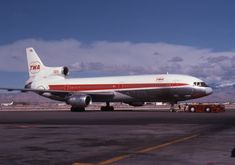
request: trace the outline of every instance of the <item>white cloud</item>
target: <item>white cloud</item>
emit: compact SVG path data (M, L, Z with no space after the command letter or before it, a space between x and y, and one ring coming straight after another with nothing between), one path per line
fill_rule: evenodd
M84 44L77 40L70 39L51 41L47 41L36 39L26 39L24 40L20 40L10 44L0 46L0 54L1 58L0 65L0 70L14 71L18 70L22 71L27 69L26 64L25 47L34 47L46 65L51 66L64 66L62 65L70 66L72 70L85 71L93 71L117 72L129 74L161 73L174 73L194 75L210 82L218 82L229 81L234 82L235 79L233 75L235 72L234 65L235 67L235 51L214 52L212 49L203 49L190 46L170 44L166 43L143 43L121 42L115 42L99 41L88 44Z

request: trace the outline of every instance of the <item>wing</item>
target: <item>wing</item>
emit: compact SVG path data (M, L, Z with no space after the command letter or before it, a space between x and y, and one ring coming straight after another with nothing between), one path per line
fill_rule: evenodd
M33 92L38 94L40 95L44 95L46 93L53 94L51 95L57 96L61 98L65 98L70 96L72 95L76 95L85 94L91 96L93 100L102 100L106 98L111 98L115 96L114 92L88 92L72 91L55 90L33 89L27 88L0 88L0 90L11 91L29 92Z

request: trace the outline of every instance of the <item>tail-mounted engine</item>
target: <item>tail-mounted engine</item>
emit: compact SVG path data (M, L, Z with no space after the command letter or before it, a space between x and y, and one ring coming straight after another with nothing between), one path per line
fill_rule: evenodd
M65 66L61 68L63 69L62 70L61 73L65 76L69 75L69 68Z
M55 75L60 75L65 76L69 75L69 68L65 66L61 67L50 67L51 71L52 69L52 74Z

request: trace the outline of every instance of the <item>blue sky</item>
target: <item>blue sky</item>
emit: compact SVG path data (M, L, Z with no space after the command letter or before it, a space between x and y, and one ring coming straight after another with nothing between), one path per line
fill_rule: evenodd
M53 59L52 63L49 53L58 53L55 46L73 44L81 48L73 51L84 52L89 58L85 59L79 56L77 61L65 60L66 65L70 65L78 70L87 71L92 73L94 69L93 65L104 65L109 71L114 72L112 68L99 61L103 54L108 53L113 53L116 59L117 52L107 51L116 47L124 54L122 58L133 56L135 58L133 54L128 54L126 47L140 49L145 44L143 51L143 57L147 50L157 46L160 49L165 46L171 47L175 46L173 50L180 46L186 48L178 52L175 56L171 55L164 61L170 61L176 57L185 58L178 53L182 52L189 53L185 50L192 49L201 54L192 53L192 60L197 55L199 59L204 55L203 50L207 50L206 60L212 56L219 57L226 56L227 62L234 58L235 42L235 1L231 0L221 1L223 0L42 0L38 1L32 0L23 0L19 1L7 0L1 0L0 5L0 18L1 22L0 31L0 56L4 56L4 65L0 63L0 71L5 80L0 82L0 86L13 85L22 86L25 76L16 76L16 81L14 82L8 73L15 74L23 74L26 69L19 64L16 70L8 70L5 66L13 67L18 64L10 60L19 58L18 62L25 64L23 59L25 46L34 46L41 53L43 58L50 64L55 65L57 64L62 65L64 60ZM132 68L126 68L135 74L142 73L140 70L147 70L143 73L160 73L159 69L165 69L164 72L175 70L169 66L163 66L160 68L148 68L143 66L136 61ZM229 71L222 73L215 78L210 77L209 81L220 81L233 72L232 63L230 68L224 68ZM208 77L203 73L208 71L203 70L201 74L191 71L178 70L181 73L192 74L204 78ZM118 68L129 65L126 62L120 61L120 66L114 66ZM106 44L99 53L100 45L103 41ZM225 61L218 70L222 70L227 63ZM98 52L97 55L89 55L91 51ZM153 64L147 60L144 64L151 66ZM102 68L98 68L101 72L105 73L108 71ZM60 58L67 58L66 52L64 55L60 54ZM192 67L199 67L204 65L203 60L200 65ZM64 46L66 50L73 48ZM215 69L215 66L211 66L211 70ZM159 47L160 42L165 44ZM93 58L91 63L86 62ZM124 71L115 74L122 74L126 71ZM81 66L86 67L81 70ZM90 50L84 48L93 48ZM15 58L6 58L10 56ZM187 64L183 63L182 67ZM156 54L160 54L157 50ZM82 66L79 62L83 62Z
M84 42L90 42L99 40L116 41L151 42L166 42L179 44L183 44L201 47L208 47L219 50L230 49L234 49L235 39L235 9L234 11L235 1L231 0L224 1L220 0L128 0L44 0L37 1L31 0L23 0L19 1L7 0L2 0L0 7L0 18L1 22L0 41L1 44L9 43L26 38L38 38L48 40L54 40L68 38L74 38Z

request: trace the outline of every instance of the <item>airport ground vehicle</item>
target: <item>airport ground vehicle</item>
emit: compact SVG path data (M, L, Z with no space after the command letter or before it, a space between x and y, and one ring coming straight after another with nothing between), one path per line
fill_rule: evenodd
M188 112L195 112L200 113L207 112L205 113L215 112L213 113L224 112L225 110L225 106L221 104L211 103L203 103L205 104L199 103L194 103L196 104L192 104L186 105L185 111Z

